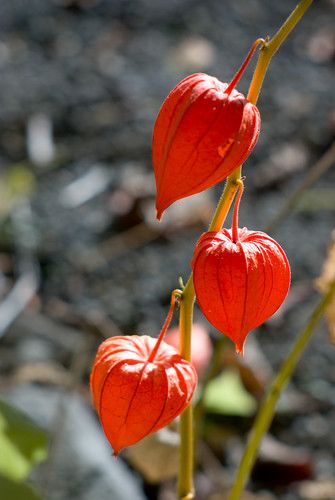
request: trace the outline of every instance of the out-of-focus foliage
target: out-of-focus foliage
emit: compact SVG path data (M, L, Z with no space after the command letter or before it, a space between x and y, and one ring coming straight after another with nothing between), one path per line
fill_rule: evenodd
M247 392L242 383L239 375L237 371L228 369L209 383L205 391L204 398L204 404L207 410L212 412L226 415L245 416L252 416L256 409L256 402L252 396Z
M0 489L2 497L7 500L40 500L40 496L37 495L31 487L21 482L17 482L11 479L4 477L0 475Z
M9 213L15 201L23 196L28 196L32 194L35 188L35 178L31 170L23 163L11 168L7 174L0 176L0 216Z
M25 481L34 465L44 460L47 454L47 437L44 431L35 426L33 422L25 415L0 400L0 489L2 497L7 500L24 498L26 500L35 499L39 498L30 487L22 482Z

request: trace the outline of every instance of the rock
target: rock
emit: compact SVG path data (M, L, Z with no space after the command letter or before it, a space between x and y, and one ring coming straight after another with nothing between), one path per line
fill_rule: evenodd
M270 187L279 183L296 173L303 171L306 166L309 159L309 153L307 149L303 144L290 142L273 148L268 159L257 166L257 175L255 175L254 184L257 189L262 189Z
M298 493L301 500L333 500L335 497L335 480L319 480L317 481L307 481L300 484L297 488Z
M32 163L39 167L45 167L53 161L55 153L55 150L53 138L53 127L50 118L44 114L33 114L27 122L27 137L26 137L28 156Z
M205 68L210 67L214 62L216 57L214 45L209 40L202 37L194 37L188 37L184 39L178 44L176 44L170 52L168 59L171 66L178 71L182 70L191 72L201 71L203 72Z

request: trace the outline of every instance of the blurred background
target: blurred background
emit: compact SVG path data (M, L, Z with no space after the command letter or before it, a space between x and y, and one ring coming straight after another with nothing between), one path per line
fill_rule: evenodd
M157 336L166 314L171 290L177 286L179 275L187 280L195 242L206 227L223 185L169 207L160 225L155 220L155 188L151 162L151 137L154 121L164 97L181 78L193 72L205 72L229 82L255 38L272 35L296 5L294 0L227 0L2 0L0 7L0 491L0 500L108 500L175 499L175 478L178 456L178 437L173 426L123 453L118 461L114 460L91 404L88 380L97 345L110 335L137 333ZM247 339L245 358L236 358L231 344L205 321L196 307L195 320L206 339L200 376L210 370L214 378L206 384L204 404L197 416L198 439L196 476L197 499L220 500L226 496L260 398L319 299L315 280L321 274L334 227L335 196L334 149L335 112L334 103L334 0L317 0L272 61L259 101L262 123L261 137L244 170L246 188L240 211L240 226L269 231L284 247L292 266L292 289L281 310ZM329 322L320 324L280 402L270 435L265 439L245 499L326 500L335 499L335 352L327 330L335 329L329 312ZM308 175L310 180L292 209L280 212ZM237 89L246 93L255 62L251 63ZM208 368L211 347L217 351L215 367ZM324 291L333 260L318 286Z

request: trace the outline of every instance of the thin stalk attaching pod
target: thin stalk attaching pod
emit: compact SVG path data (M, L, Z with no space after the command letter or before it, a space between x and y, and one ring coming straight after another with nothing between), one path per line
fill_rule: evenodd
M232 225L232 231L231 229L232 235L232 239L235 244L238 240L239 238L238 227L238 223L239 207L240 203L243 193L244 189L244 185L242 179L241 179L236 182L239 184L239 191L235 202L233 214Z
M233 174L228 177L225 187L218 203L210 224L208 230L211 231L219 231L222 227L230 210L233 201L239 189L240 172L241 168L239 168L237 172L236 169Z
M225 91L225 92L229 95L236 86L236 85L242 76L254 53L256 49L261 43L264 47L264 44L267 42L262 38L258 38L253 44L250 49L249 52L241 66L229 84Z
M148 359L148 362L153 362L159 348L173 317L176 301L179 300L182 294L182 291L178 289L175 289L171 294L170 308L165 321L163 325L155 346L150 355Z

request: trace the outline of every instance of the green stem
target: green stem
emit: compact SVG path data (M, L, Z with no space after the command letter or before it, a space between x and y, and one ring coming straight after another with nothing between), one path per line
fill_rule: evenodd
M182 500L192 500L194 497L193 468L193 450L194 446L193 419L193 410L191 404L183 413L180 419L179 429L180 437L180 454L179 458L180 462L180 473L178 479L178 498Z
M255 421L236 476L235 481L228 500L239 500L244 487L248 479L256 458L257 452L262 438L269 428L271 423L277 402L283 390L286 386L301 356L303 350L310 339L313 332L317 324L321 318L325 310L335 295L335 279L313 312L306 327L300 333L292 349L274 380L260 408Z
M265 43L260 51L258 62L250 85L248 95L248 100L254 104L257 102L264 78L268 68L271 59L276 52L310 6L314 0L301 0L297 6L278 31L269 41Z
M182 414L180 418L180 424L179 428L180 438L180 448L178 486L178 498L184 500L190 500L194 498L193 469L193 413L191 404ZM193 317L193 312L195 295L194 291L192 275L191 275L183 291L180 303L180 317L179 326L181 334L180 337L180 352L182 357L191 362L191 337Z
M263 45L249 89L248 96L248 100L254 104L256 104L268 66L272 57L311 4L313 0L302 0L272 39ZM193 474L193 425L192 408L191 406L183 412L180 418L180 460L178 484L178 499L183 500L192 500L194 497ZM194 303L195 297L192 274L183 292L180 303L180 320L181 354L186 360L191 360L191 335ZM240 185L242 166L240 166L228 177L223 194L220 199L212 221L209 227L210 231L219 231L223 225L232 203Z
M193 410L191 405L181 414L179 431L180 437L180 459L178 481L178 499L183 500L192 500L194 497L193 472ZM193 275L191 274L182 294L180 302L180 319L179 324L181 344L181 356L185 359L191 362L191 339L195 294L193 282ZM226 218L236 194L240 187L240 182L241 166L228 177L222 196L219 201L211 223L209 227L209 231L216 231L220 230Z
M227 179L224 190L219 201L212 220L209 226L209 231L218 231L222 228L236 194L240 187L241 167L237 168Z
M192 500L194 497L193 472L193 410L191 405L181 414L179 431L180 437L180 459L178 481L178 499L183 500ZM180 319L179 323L181 343L180 353L184 359L191 361L191 337L195 296L192 273L182 293L180 304ZM213 219L209 227L209 231L217 231L221 229L236 194L240 187L240 173L241 169L239 168L228 178L222 195L217 206Z

